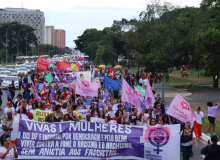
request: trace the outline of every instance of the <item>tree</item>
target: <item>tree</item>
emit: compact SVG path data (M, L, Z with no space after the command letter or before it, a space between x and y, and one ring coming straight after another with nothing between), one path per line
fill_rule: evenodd
M96 65L100 65L102 62L102 58L104 54L104 47L103 47L99 45L97 50L96 55L94 62Z
M213 77L213 86L214 88L218 88L218 81L217 76L219 76L220 74L220 69L219 71L220 65L218 61L220 58L220 47L219 49L220 41L220 33L217 29L211 28L207 32L203 33L198 33L194 40L196 45L199 45L204 51L201 58L200 62L204 67L206 70L207 74L212 75Z

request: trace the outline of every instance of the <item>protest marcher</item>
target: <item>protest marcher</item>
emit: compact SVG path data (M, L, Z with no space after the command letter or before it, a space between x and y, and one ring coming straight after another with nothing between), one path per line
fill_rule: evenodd
M2 126L3 129L5 133L9 133L11 136L11 131L13 130L12 126L13 120L12 113L13 115L12 109L8 109L7 112L7 118L3 121Z
M50 103L48 103L46 104L47 108L46 107L45 111L53 111L52 107Z
M10 160L15 160L15 158L18 158L18 154L17 152L16 145L11 143L11 141L10 137L11 137L7 132L5 135L4 133L1 137L1 143L2 147L0 149L0 158L6 160L10 157Z
M166 80L167 83L169 80L169 73L167 72L165 76Z
M73 108L74 107L70 106L68 108L67 106L67 111L70 117L70 120L73 121L78 121L79 119L79 118L75 112L73 112Z
M37 104L37 109L41 110L45 110L41 101L38 101Z
M122 125L126 125L125 122L125 121L124 117L120 117L117 119L117 123Z
M156 107L155 112L157 123L158 123L160 118L162 115L162 111L160 107L160 105L159 103Z
M148 117L147 116L143 116L142 119L141 124L140 122L139 126L147 126L148 128L149 124L148 121Z
M191 123L187 122L185 124L185 129L181 131L180 136L181 134L181 146L183 154L183 160L189 160L190 155L192 151L192 140L194 140L196 145L196 149L198 147L197 144L197 142L195 134L190 127L191 125Z
M206 143L205 147L201 150L201 154L204 154L205 156L205 160L219 160L220 158L220 145L217 145L218 141L218 139L214 134L211 138L211 142L210 140Z
M25 98L27 101L27 105L29 102L29 101L31 98L30 91L31 93L31 88L30 84L27 84L27 86L25 90Z
M77 105L78 109L86 109L85 103L84 105L81 98L80 97L77 101Z
M135 120L136 122L137 114L137 109L136 108L132 108L132 113L129 117L127 124L129 125L131 123L132 124Z
M196 107L196 111L193 112L196 114L197 118L195 122L194 121L193 129L196 136L196 138L200 138L202 135L202 126L205 126L204 119L204 115L202 111L201 112L201 108L202 107L198 106Z
M100 111L99 114L99 118L105 119L105 115L104 111Z
M3 92L1 86L0 87L0 111L2 111L1 107L2 103L2 98Z
M99 108L97 104L95 104L92 109L90 115L91 113L91 117L98 118L99 116Z
M111 119L111 117L109 116L105 116L105 123L109 123Z
M209 133L212 127L213 127L213 135L216 135L215 129L216 123L215 125L216 111L220 106L220 103L217 102L213 104L212 102L208 102L207 104L208 108L208 119L210 124L209 125L208 130L206 135L211 136ZM216 105L218 104L218 106L214 106Z
M54 121L57 122L59 122L63 120L63 114L61 110L61 105L56 105L55 108L55 112L54 110L53 116L55 117Z
M64 122L71 121L69 114L65 114L63 120Z
M168 115L164 115L162 118L162 123L161 121L162 124L160 125L168 125L172 124L170 119Z
M156 119L155 118L151 118L150 121L150 125L151 127L156 126L158 126L157 122L156 124Z
M77 105L73 105L73 112L77 114L76 115L80 118L78 119L81 120L81 114L78 110L78 109Z
M7 113L8 109L12 109L12 115L14 115L15 111L14 107L12 107L12 105L11 101L8 101L7 103L7 107L4 108L4 112L5 118L9 118L7 117Z
M62 103L61 108L62 113L67 112L67 102L63 102L65 103Z
M17 114L16 113L16 117L19 117L21 119L29 119L27 115L27 113L26 109L22 106L23 107L20 107Z
M54 122L53 118L53 114L50 114L46 116L45 121L46 122L50 123Z

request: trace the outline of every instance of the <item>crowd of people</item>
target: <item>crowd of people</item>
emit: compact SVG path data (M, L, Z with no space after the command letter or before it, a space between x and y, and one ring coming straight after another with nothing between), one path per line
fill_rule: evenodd
M128 104L121 101L121 91L113 90L107 90L104 85L104 76L120 81L122 77L127 81L130 86L139 85L145 88L148 79L152 87L152 83L160 83L162 79L162 74L146 74L142 71L135 74L126 69L124 74L120 69L114 70L115 76L111 76L108 69L100 68L94 75L100 79L100 86L97 97L87 97L76 94L74 88L66 87L60 88L58 83L68 83L68 79L75 79L74 75L69 73L66 71L58 70L59 74L57 72L53 72L54 68L50 68L54 85L45 86L46 80L44 76L49 72L43 71L37 71L39 72L32 71L29 76L25 76L20 86L20 93L16 95L15 94L10 98L8 98L7 107L4 108L4 117L1 117L2 121L2 130L1 143L3 146L0 150L0 158L4 159L8 153L12 154L16 159L17 155L16 146L12 145L9 142L12 129L13 118L18 117L21 119L27 119L34 120L34 111L36 110L53 111L54 112L45 117L45 122L48 123L71 121L77 122L83 120L93 122L91 118L100 118L106 123L117 123L122 125L145 126L150 127L164 125L181 124L181 130L180 134L181 138L181 146L183 153L183 160L187 160L192 152L192 141L194 140L197 148L197 142L198 138L201 138L202 132L202 127L204 124L204 116L200 106L196 108L195 113L197 116L197 120L195 121L193 129L189 126L193 124L181 122L177 119L166 114L166 110L164 106L163 100L158 93L155 97L155 103L148 108L143 108L140 114L138 112L136 107ZM208 135L212 126L215 134L215 125L214 121L216 116L215 113L219 106L215 107L210 101L208 104L210 126L208 131ZM90 70L92 63L88 62L86 65L84 64L83 70ZM81 116L80 109L88 110L85 118ZM168 82L170 74L166 73L165 76L166 81ZM36 95L34 93L35 89L40 99L36 99ZM91 103L88 105L88 99L91 99ZM10 87L13 88L13 81ZM43 83L43 89L40 87ZM214 139L213 143L217 141Z

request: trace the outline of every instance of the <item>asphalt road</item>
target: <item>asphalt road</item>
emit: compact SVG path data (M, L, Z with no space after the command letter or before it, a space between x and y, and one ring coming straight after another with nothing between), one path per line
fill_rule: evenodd
M197 142L198 148L195 147L195 143L193 141L193 155L194 153L193 157L190 157L190 160L201 160L205 159L203 157L202 159L201 150L205 145L205 142L201 140L198 140ZM182 152L180 152L180 160L183 160Z
M2 100L2 105L1 106L2 112L1 110L0 115L4 114L4 108L7 107L7 103L8 99L7 101L7 96L5 92L7 90L3 90L3 95L1 96ZM15 93L14 101L17 95L20 91L21 90L16 90Z

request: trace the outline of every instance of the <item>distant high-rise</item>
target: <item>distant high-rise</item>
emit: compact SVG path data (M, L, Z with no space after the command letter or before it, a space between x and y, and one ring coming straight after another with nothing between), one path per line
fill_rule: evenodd
M54 45L54 26L46 26L45 29L45 44L49 44Z
M54 31L54 45L60 48L65 48L65 31L64 30L56 29Z
M36 30L34 32L36 36L38 39L38 43L43 44L44 44L44 28L45 24L44 13L42 12L38 9L32 10L24 8L9 8L1 9L0 7L0 24L8 23L13 22L17 22L21 24L27 25L32 27Z

